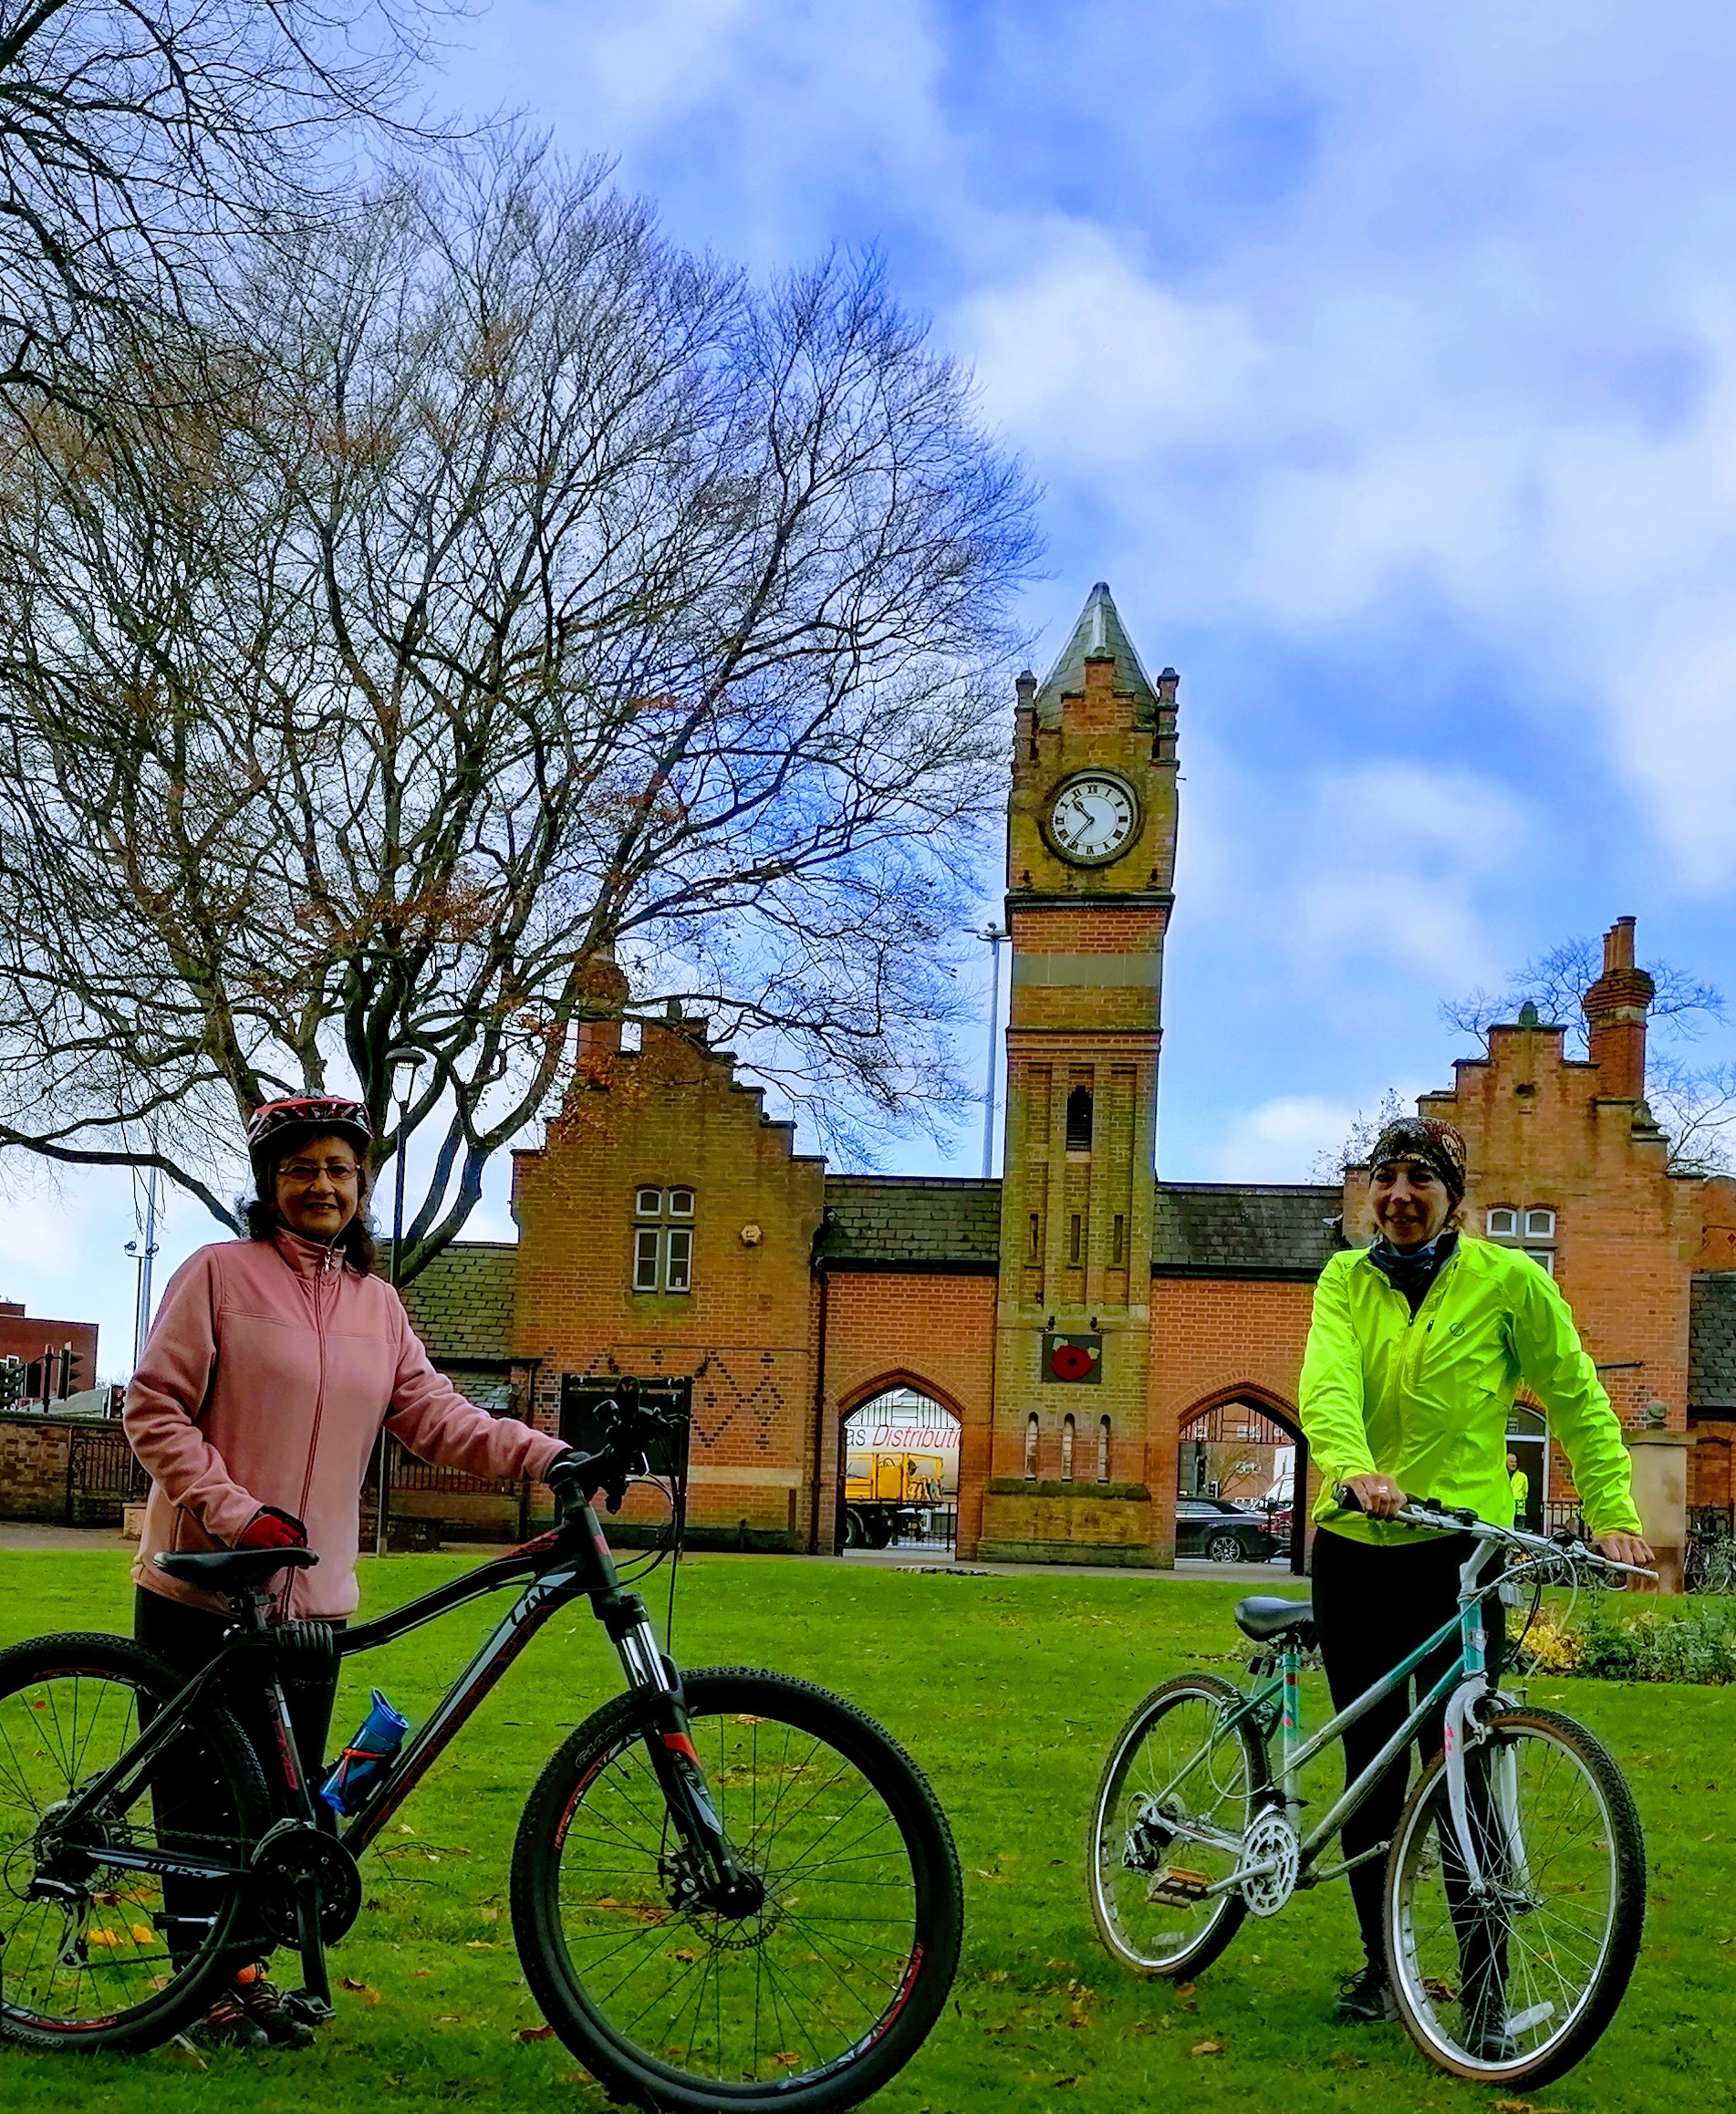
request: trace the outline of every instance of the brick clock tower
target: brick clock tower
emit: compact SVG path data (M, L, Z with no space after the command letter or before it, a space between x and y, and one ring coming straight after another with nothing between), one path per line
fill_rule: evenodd
M1007 912L1012 958L993 1444L979 1553L990 1559L1155 1563L1162 1509L1153 1507L1145 1475L1162 948L1170 911L1176 833L1176 672L1148 679L1105 583L1097 583L1048 679L1020 676L1008 833Z

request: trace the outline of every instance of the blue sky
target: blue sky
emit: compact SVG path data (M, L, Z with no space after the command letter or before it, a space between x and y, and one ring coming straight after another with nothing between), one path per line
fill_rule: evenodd
M1147 663L1181 671L1182 842L1167 983L1160 1168L1170 1178L1293 1180L1387 1088L1445 1084L1456 1047L1435 1006L1568 935L1636 912L1641 947L1731 987L1736 799L1736 20L1702 4L1395 6L1372 0L1273 4L891 0L494 0L451 59L451 89L472 107L517 106L572 154L608 153L680 237L770 272L833 243L881 248L896 287L977 372L984 414L1042 479L1049 577L1027 597L1036 665L1059 646L1092 580L1107 578ZM105 1369L119 1369L131 1298L123 1185L81 1182L0 1205L0 1295L104 1321ZM890 1165L974 1171L980 1127L966 1115L954 1157L895 1147ZM165 1261L208 1236L195 1212L175 1211ZM479 1231L508 1230L497 1190Z

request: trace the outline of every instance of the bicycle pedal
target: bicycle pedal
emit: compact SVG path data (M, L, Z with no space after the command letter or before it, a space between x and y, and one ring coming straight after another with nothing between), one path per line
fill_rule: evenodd
M1154 1878L1148 1890L1148 1901L1180 1905L1196 1904L1205 1899L1211 1883L1208 1875L1177 1868L1171 1868Z
M307 1989L303 1989L285 1994L283 2001L285 2010L299 2022L311 2025L317 2025L334 2019L337 2015L333 2005Z

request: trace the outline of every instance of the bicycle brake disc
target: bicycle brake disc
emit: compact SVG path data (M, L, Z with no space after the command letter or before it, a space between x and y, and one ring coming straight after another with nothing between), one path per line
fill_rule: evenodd
M338 1839L302 1821L288 1818L273 1827L258 1844L251 1859L258 1916L275 1942L292 1947L299 1942L296 1901L309 1880L317 1884L319 1932L323 1943L334 1943L354 1924L362 1902L362 1880L354 1857Z
M1271 1808L1257 1817L1243 1838L1241 1890L1249 1911L1259 1918L1276 1914L1287 1902L1294 1890L1299 1871L1299 1846L1296 1835L1285 1815Z

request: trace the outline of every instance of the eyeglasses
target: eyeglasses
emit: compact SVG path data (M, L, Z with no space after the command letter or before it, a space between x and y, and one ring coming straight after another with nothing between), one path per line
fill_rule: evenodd
M276 1171L278 1177L296 1185L308 1185L324 1176L338 1183L357 1182L361 1172L359 1164L354 1161L315 1163L294 1160L286 1160L279 1164Z

